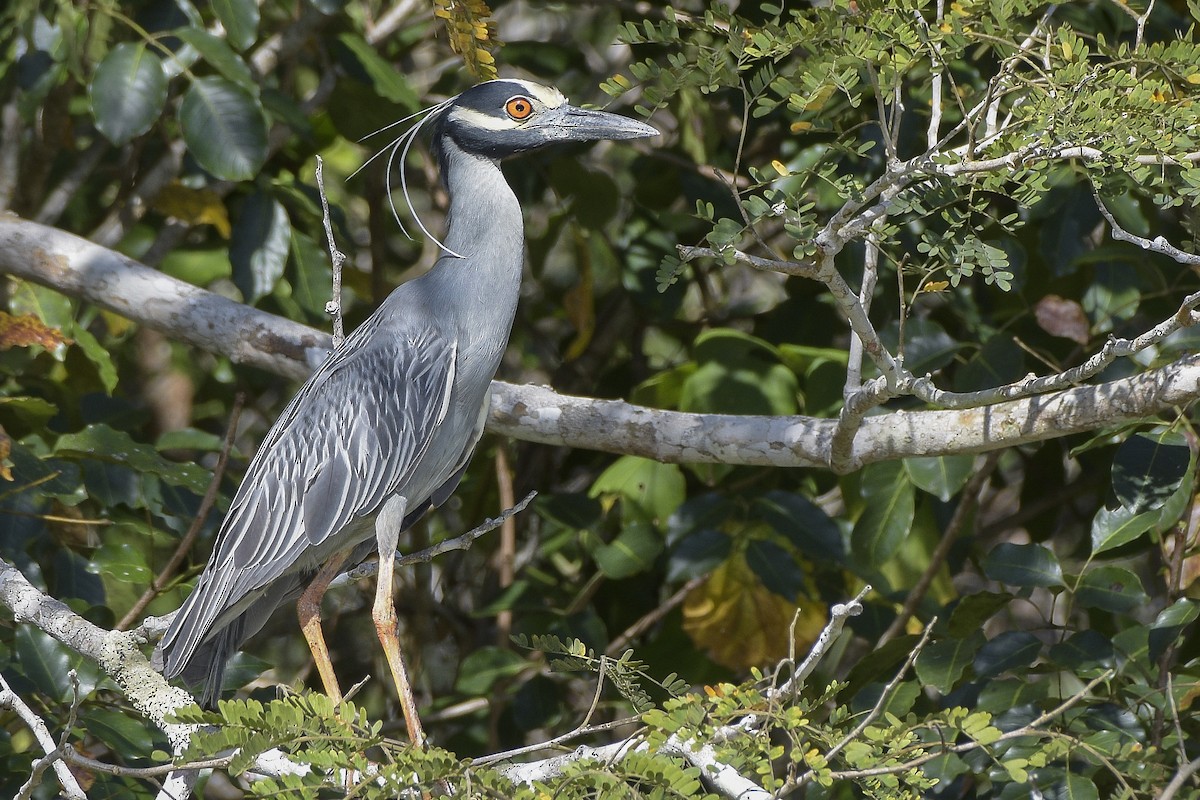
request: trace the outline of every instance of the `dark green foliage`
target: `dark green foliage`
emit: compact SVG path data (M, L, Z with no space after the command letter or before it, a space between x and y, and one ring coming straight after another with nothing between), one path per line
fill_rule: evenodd
M402 130L354 142L470 84L445 35L476 71L534 77L585 103L609 95L616 111L644 114L667 135L650 143L550 152L504 167L526 211L530 270L502 378L682 412L836 419L845 409L850 329L827 284L750 269L747 256L794 268L832 267L857 294L875 262L869 319L883 347L943 391L1009 391L940 419L965 431L1031 373L1052 376L1175 318L1185 327L1073 383L1124 380L1198 350L1183 300L1200 286L1187 253L1200 252L1200 9L1195 2L1142 3L987 0L707 5L622 4L428 3L390 29L387 3L13 3L0 6L0 104L4 109L0 198L8 210L102 242L179 278L325 329L331 277L312 167L323 156L338 246L349 253L344 292L348 328L432 257L432 247L400 237L384 194L383 159L350 176ZM517 521L515 553L502 551L498 534L400 576L404 637L437 748L405 748L387 680L371 679L349 705L252 681L314 685L291 612L281 612L234 665L218 711L179 710L179 720L203 725L182 762L240 750L223 768L256 797L344 797L346 770L356 797L395 797L408 788L475 798L707 798L715 789L678 748L690 740L768 791L809 798L1027 798L1157 797L1199 741L1195 411L1187 405L1131 421L1112 396L1093 432L1047 439L989 426L997 459L948 448L847 472L693 464L486 439L454 500L415 529L406 549L457 535L532 488L540 497ZM139 617L170 612L188 591L249 456L291 393L277 378L200 351L36 284L3 278L0 315L0 557L90 621L110 629L151 586L198 515L238 392L249 397L226 471L181 568L164 576ZM169 761L168 744L97 667L36 627L7 618L0 635L0 673L70 747L117 766L148 767ZM327 604L328 631L343 685L386 673L365 612L372 587L350 585ZM494 755L541 742L588 724L562 747L597 746L635 736L647 749L574 761L549 780L515 786ZM15 714L0 711L0 796L14 796L42 752ZM875 588L802 682L780 691L831 616L868 581ZM416 213L437 233L445 201L418 144L406 163ZM890 416L890 444L910 442L928 405L904 393L869 411ZM151 798L158 788L147 778L90 773L89 798ZM250 781L255 754L276 747L311 771ZM1185 257L1111 236L1114 222L1132 235L1180 249ZM52 798L58 787L48 771L33 797ZM494 567L511 557L517 568L511 583ZM845 238L825 264L828 234ZM863 379L883 374L867 357ZM713 251L692 259L678 245ZM772 452L776 442L735 443Z

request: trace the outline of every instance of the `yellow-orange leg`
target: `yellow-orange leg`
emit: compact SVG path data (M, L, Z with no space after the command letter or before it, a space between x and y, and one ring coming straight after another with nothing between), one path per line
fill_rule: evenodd
M379 552L376 593L372 615L376 630L394 681L411 743L419 747L424 745L425 739L407 669L401 650L397 627L397 618L392 591L396 545L404 517L407 504L402 497L394 497L387 501L376 519L376 535Z
M326 692L336 706L342 699L339 685L331 663L328 649L323 635L320 606L323 598L347 557L348 553L344 552L333 556L321 569L297 602L297 611L302 631L308 644Z

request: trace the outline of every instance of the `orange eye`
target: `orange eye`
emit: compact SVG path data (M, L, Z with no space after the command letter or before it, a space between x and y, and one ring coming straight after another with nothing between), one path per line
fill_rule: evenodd
M508 115L514 120L521 121L529 117L533 111L533 105L529 98L522 96L515 96L507 101L505 105L505 109Z

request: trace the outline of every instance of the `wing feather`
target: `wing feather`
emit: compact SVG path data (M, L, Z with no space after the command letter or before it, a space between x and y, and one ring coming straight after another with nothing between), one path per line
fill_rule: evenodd
M209 565L162 641L167 676L181 673L198 647L264 592L274 580L298 568L307 550L327 542L353 520L374 514L388 496L405 490L429 447L432 435L447 414L455 370L456 343L429 327L412 335L363 337L356 347L345 347L336 352L300 390L268 434L251 463L220 530ZM429 498L411 497L414 508Z

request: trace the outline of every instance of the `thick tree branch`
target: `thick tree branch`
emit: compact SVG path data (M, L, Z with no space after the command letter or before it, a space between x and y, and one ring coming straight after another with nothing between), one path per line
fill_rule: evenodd
M329 343L328 334L249 307L172 278L65 232L13 217L0 217L0 271L79 297L196 346L290 378L302 378L325 357ZM494 382L489 430L527 441L637 455L669 462L828 467L836 421L802 416L783 417L699 414L659 410L616 401L561 395L548 388ZM1169 407L1187 405L1200 396L1200 356L1188 355L1166 365L1118 381L1070 388L979 408L939 411L898 411L866 417L840 470L851 470L870 463L912 456L981 452L1088 431L1150 416ZM954 400L919 378L910 391L937 403ZM1153 339L1194 320L1189 309L1146 334Z

